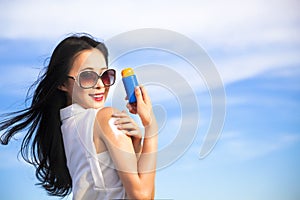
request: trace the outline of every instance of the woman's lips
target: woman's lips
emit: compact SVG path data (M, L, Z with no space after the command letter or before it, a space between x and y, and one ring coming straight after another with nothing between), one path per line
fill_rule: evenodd
M90 96L96 101L102 101L104 98L104 93L98 93L94 94L89 94L89 96Z

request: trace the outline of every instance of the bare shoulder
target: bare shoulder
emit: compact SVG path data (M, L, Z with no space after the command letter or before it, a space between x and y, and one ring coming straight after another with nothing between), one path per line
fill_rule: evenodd
M120 112L118 109L111 107L105 107L103 108L97 112L95 124L97 129L98 134L101 138L101 136L109 134L113 132L112 128L112 124L111 124L113 117L111 116L115 113Z
M112 107L105 107L101 109L97 112L97 116L96 118L99 122L105 120L103 121L108 120L112 117L112 116L114 113L119 112L121 112L117 109Z

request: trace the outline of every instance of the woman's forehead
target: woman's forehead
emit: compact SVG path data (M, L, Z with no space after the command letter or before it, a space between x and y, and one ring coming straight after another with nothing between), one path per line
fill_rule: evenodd
M78 54L75 59L73 65L71 72L72 71L80 71L89 69L92 70L97 71L102 70L107 68L105 59L103 55L100 51L96 49L91 49L93 50L85 50Z

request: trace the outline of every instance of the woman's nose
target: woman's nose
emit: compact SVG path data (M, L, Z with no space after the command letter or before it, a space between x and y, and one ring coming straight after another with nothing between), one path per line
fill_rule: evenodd
M97 89L105 87L101 78L99 78L96 85L95 86L96 90Z

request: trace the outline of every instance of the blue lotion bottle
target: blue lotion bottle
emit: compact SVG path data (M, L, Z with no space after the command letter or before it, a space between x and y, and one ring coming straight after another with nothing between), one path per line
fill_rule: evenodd
M125 68L127 69L123 69L121 73L122 77L122 79L126 92L130 105L132 103L136 103L137 100L136 99L134 91L135 89L138 85L137 79L132 68Z

